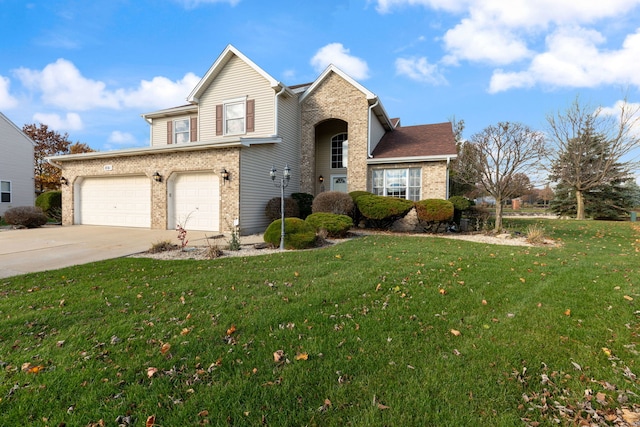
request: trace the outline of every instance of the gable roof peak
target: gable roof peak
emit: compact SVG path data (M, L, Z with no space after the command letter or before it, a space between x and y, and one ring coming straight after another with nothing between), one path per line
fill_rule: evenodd
M257 65L235 47L229 43L212 65L194 88L187 98L187 101L191 103L198 103L199 98L209 85L215 78L221 70L228 62L234 56L243 61L268 81L271 87L280 89L286 87L286 86L278 81Z
M364 94L369 101L377 100L377 96L355 80L335 65L334 64L330 64L307 89L300 98L300 103L315 90L330 74L335 73L341 77Z

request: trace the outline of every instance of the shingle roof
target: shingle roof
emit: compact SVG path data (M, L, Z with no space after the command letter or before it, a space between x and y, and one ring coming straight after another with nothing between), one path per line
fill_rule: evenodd
M412 157L445 156L456 155L456 149L454 136L451 123L446 121L445 123L400 127L386 133L376 147L372 154L374 158L401 158Z

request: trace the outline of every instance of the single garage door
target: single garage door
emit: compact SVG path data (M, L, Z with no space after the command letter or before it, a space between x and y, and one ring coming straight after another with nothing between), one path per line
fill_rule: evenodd
M178 223L188 230L213 231L219 231L219 183L217 175L210 173L178 173L171 179L168 186L169 220L168 228L174 229Z
M77 209L77 224L136 227L150 227L151 217L151 180L145 176L125 176L121 177L105 177L85 178L79 185Z

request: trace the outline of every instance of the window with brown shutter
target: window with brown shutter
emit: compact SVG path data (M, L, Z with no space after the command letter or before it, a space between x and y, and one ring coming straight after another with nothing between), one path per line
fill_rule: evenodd
M173 123L170 119L168 122L167 120L167 144L172 144L173 142L173 126L172 128Z
M190 142L196 142L197 140L197 117L191 117L190 122Z
M216 135L223 135L223 106L221 103L220 105L216 105Z
M246 101L246 132L254 132L255 128L255 100L251 99L250 99Z

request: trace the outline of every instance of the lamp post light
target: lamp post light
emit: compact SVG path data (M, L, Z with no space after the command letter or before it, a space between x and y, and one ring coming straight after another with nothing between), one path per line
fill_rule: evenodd
M284 249L285 227L285 202L284 189L288 186L291 176L291 170L287 164L286 164L279 182L276 182L276 175L277 171L274 165L270 172L271 179L276 187L280 187L281 191L281 229L280 250L283 251Z

